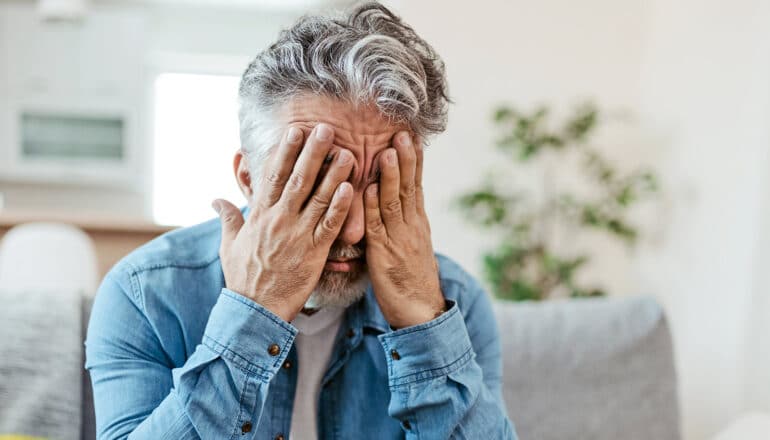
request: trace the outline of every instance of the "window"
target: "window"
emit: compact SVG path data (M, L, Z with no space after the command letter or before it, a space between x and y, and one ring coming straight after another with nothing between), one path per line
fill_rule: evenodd
M187 226L211 219L216 215L211 207L211 201L216 198L224 198L240 207L246 203L236 183L232 168L233 155L240 146L238 131L237 104L237 93L239 78L235 76L165 73L158 76L154 85L154 154L153 177L153 220L160 224Z

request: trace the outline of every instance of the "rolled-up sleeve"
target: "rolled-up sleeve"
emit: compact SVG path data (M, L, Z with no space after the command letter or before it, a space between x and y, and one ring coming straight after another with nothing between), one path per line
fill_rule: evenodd
M461 367L473 357L473 351L463 318L455 304L449 300L450 306L447 311L437 318L426 323L383 334L378 337L386 353L389 373L389 383L391 387L422 381L449 374Z
M391 416L401 421L407 439L447 439L451 438L472 439L478 438L515 439L516 435L498 396L499 378L485 381L485 371L477 361L478 358L467 329L465 319L457 304L448 300L449 310L435 319L426 323L383 334L379 336L387 361L391 398L388 410ZM496 331L490 330L483 337L489 341L482 349L494 353L498 339ZM480 358L493 362L500 359L498 354ZM493 319L490 315L478 319ZM495 370L490 364L489 371Z
M211 312L202 342L208 348L241 369L252 372L269 382L287 357L297 333L297 329L257 303L226 288L221 293L217 302Z

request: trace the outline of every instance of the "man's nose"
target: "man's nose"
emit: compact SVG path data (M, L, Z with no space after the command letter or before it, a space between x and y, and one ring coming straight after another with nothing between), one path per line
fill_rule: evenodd
M365 223L364 215L363 198L361 193L356 193L353 200L346 219L339 234L338 241L345 245L350 246L355 245L363 239L365 231Z

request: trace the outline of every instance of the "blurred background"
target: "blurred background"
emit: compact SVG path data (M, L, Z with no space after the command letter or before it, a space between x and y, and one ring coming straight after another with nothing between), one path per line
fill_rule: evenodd
M494 222L468 221L469 195L502 198L513 193L546 203L559 182L585 198L606 190L612 181L599 178L595 185L569 183L596 163L572 159L564 144L590 144L617 176L643 171L655 182L648 196L622 200L622 224L587 215L588 204L579 205L577 226L559 226L549 235L548 248L580 259L573 277L594 287L588 293L612 296L653 295L667 314L673 338L683 439L707 439L747 412L770 411L770 70L770 2L759 0L559 0L395 1L384 2L415 28L445 59L452 100L448 131L432 140L426 154L425 187L435 249L452 257L495 290L494 259L487 258L503 240ZM238 79L250 59L302 13L344 7L348 2L320 0L3 0L0 4L0 235L18 224L40 221L70 223L85 231L95 243L99 279L121 256L162 232L213 218L210 201L218 196L243 204L232 175L231 161L238 144L236 101ZM533 144L537 158L521 160L532 130L515 131L521 121L546 133L549 127L562 138ZM590 102L585 134L558 130Z

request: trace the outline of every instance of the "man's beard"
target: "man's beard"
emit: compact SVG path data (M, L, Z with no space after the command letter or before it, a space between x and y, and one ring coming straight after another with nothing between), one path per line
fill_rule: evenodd
M320 308L329 306L336 307L347 307L354 303L364 296L369 283L369 275L365 264L353 264L354 268L349 272L340 272L323 269L318 283L305 305L306 308ZM350 246L339 246L335 244L330 250L328 260L342 259L364 258L365 254L364 247L360 245Z

